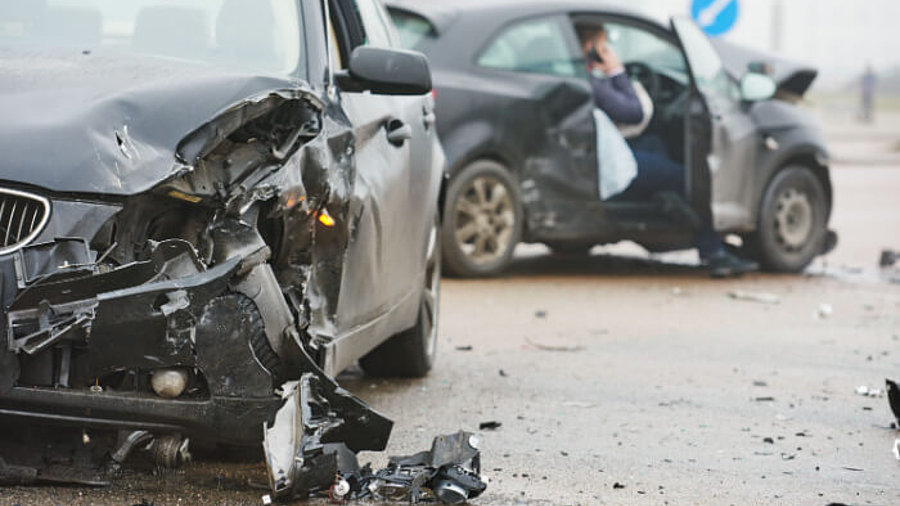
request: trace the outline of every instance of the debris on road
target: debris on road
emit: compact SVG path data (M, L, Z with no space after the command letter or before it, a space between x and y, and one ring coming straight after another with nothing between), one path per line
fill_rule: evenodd
M362 450L383 450L392 424L347 392L311 373L306 373L297 381L287 383L282 387L285 404L276 414L273 424L265 428L264 446L270 484L275 498L280 500L299 499L326 494L341 500L350 499L402 500L415 503L427 498L435 498L443 502L456 504L480 495L487 486L480 478L480 454L477 437L465 432L435 438L431 450L406 457L391 457L387 468L374 472L368 466L360 467L355 454Z
M885 268L893 266L900 261L900 251L890 250L886 249L882 251L881 256L879 262L880 267Z
M892 450L894 455L897 460L900 460L900 439L895 439Z
M816 315L817 314L818 318L822 319L826 319L832 316L834 310L832 306L828 304L823 303L818 306Z
M473 350L473 346L469 345L466 345L462 346L457 346L455 349L458 351L471 351Z
M735 290L728 293L728 294L732 299L759 303L773 305L781 304L781 297L777 295L769 293L754 292L750 292L739 290Z
M538 319L544 319L548 316L548 312L545 310L536 310L534 316Z
M479 424L479 430L496 430L502 426L502 422L492 421L486 421L488 422L483 422Z
M861 396L877 398L878 397L882 397L884 393L881 389L873 388L863 385L856 387L856 394Z
M897 420L898 424L900 424L900 386L895 382L889 379L885 379L886 386L886 390L889 403L892 412Z
M577 401L564 401L562 405L566 407L585 408L591 408L596 407L596 403Z
M765 396L763 397L757 397L753 399L756 402L774 402L776 398L769 396Z
M580 345L573 342L562 340L556 340L550 341L538 340L528 337L526 341L537 348L544 351L569 352L579 351L584 348Z
M626 485L618 482L615 482L613 485L613 489L622 489L626 488Z

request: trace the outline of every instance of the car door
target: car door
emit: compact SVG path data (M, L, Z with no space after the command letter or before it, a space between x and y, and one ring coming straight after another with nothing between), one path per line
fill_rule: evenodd
M422 190L430 179L430 167L414 167L411 160L431 160L431 143L426 141L426 99L421 96L378 95L366 92L340 91L340 104L354 128L355 140L354 156L356 169L353 185L351 240L348 244L336 317L338 339L365 325L376 326L398 309L416 308L422 284L418 282L423 270L423 253L419 245L423 242L426 226L434 218L423 213L429 193ZM339 0L334 3L343 28L343 64L347 61L352 48L362 44L384 47L398 47L399 43L386 14L376 0ZM356 335L365 349L377 345L369 336ZM381 328L381 333L403 330L389 326ZM411 317L408 327L414 325L414 310Z
M529 229L543 228L557 232L585 215L584 203L598 200L598 180L596 150L596 132L593 120L593 104L591 91L571 23L566 15L546 15L518 20L505 26L492 38L476 60L479 75L499 83L499 88L517 90L514 97L496 97L505 106L502 118L489 118L492 123L500 122L498 130L516 136L506 142L523 146L519 151L527 158L519 161L519 177L526 215L531 223Z
M685 18L672 18L672 28L680 40L689 65L693 86L691 99L686 119L688 174L688 193L692 203L700 213L708 213L711 206L715 228L719 230L734 229L749 221L752 192L746 190L752 187L759 141L756 126L744 109L737 84L727 73L717 52L707 37L692 20Z

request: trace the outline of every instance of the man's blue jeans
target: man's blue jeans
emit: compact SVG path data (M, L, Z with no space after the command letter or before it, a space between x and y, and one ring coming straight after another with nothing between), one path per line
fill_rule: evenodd
M621 194L617 196L615 200L626 201L651 201L654 195L663 192L670 192L685 198L685 168L680 164L676 163L665 157L645 150L634 150L634 154L638 168L638 174L627 189ZM723 251L722 240L715 230L708 218L703 218L700 229L695 236L694 242L701 258L708 258Z

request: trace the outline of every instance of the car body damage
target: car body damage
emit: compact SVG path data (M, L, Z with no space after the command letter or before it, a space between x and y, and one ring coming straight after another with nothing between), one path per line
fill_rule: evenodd
M305 373L315 373L323 396L338 391L307 352L317 349L308 330L311 310L320 314L316 320L326 325L333 313L349 231L352 172L352 136L346 125L323 121L323 104L310 92L295 88L270 91L231 106L184 137L169 153L168 171L147 191L97 204L84 200L67 202L76 217L104 217L104 221L85 233L83 220L53 212L52 240L45 231L38 240L1 259L7 345L2 353L1 410L14 413L22 404L34 406L30 414L48 418L80 417L86 422L96 421L89 413L113 414L135 426L153 425L184 431L182 424L218 420L229 439L236 442L258 440L259 429L281 402L273 396L274 386ZM158 154L162 148L148 144L135 129L123 129L97 158L135 160L148 150ZM373 435L356 449L382 450L391 424L372 411L365 414L344 421L345 430ZM154 376L164 371L184 372L181 384L150 399L138 393L155 389ZM135 189L132 185L110 171L110 189Z
M189 9L138 1L127 8L112 0L91 1L64 11L40 1L0 0L0 47L6 73L0 79L0 152L0 298L4 338L0 351L0 424L18 429L53 426L82 432L92 448L103 444L106 471L115 471L138 451L166 468L189 458L189 445L266 448L277 496L298 497L320 490L320 477L335 470L324 447L339 445L348 454L385 449L393 423L338 386L332 377L357 361L370 374L418 376L426 375L434 358L439 280L438 205L445 160L434 129L430 71L424 55L392 48L363 48L373 17L363 22L354 0L228 0L198 3ZM32 473L0 448L0 474ZM202 35L173 40L174 21L188 23ZM326 28L338 31L339 48L330 47ZM348 67L332 68L338 49ZM78 483L101 483L90 474ZM45 30L59 21L61 30Z

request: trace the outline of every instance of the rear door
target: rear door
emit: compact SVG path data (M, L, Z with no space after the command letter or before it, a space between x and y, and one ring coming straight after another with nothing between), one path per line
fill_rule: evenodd
M753 121L745 111L741 101L739 87L727 73L717 52L708 38L692 20L685 18L673 18L672 27L682 44L692 74L693 92L687 115L687 159L689 164L688 193L695 208L702 213L708 213L711 206L715 227L720 230L734 229L749 221L750 189L760 141Z
M556 228L579 215L585 215L584 202L598 201L598 179L592 95L569 17L561 14L520 19L503 27L479 54L475 62L479 74L496 81L508 81L512 85L504 88L520 90L521 95L510 101L502 118L489 118L493 122L503 122L501 130L517 137L508 142L526 144L529 148L520 150L530 158L519 161L523 200L532 230L543 227Z

